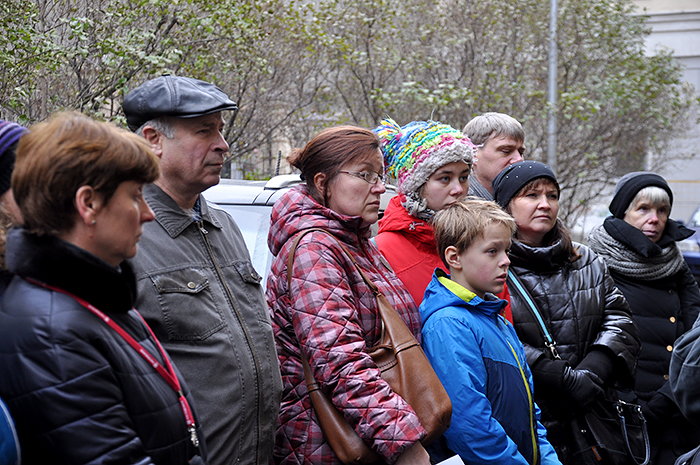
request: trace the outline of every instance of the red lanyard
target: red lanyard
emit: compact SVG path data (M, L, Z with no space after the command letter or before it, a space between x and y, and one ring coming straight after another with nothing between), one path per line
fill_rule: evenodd
M161 364L140 344L122 328L103 312L85 300L66 291L61 289L35 280L30 278L24 278L28 281L51 290L62 293L71 297L100 318L115 331L149 363L165 380L176 393L185 418L192 443L196 447L200 446L196 431L196 426L189 403L183 393L178 379L170 361L163 348L150 327L145 321L138 311L134 310L141 319L153 338L161 354L165 364L165 367Z

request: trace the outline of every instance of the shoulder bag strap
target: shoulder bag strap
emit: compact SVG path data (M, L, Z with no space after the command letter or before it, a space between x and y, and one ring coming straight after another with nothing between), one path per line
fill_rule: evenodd
M376 285L363 271L355 259L342 242L331 233L326 230L319 228L311 228L299 232L295 238L289 253L287 261L287 271L288 291L291 284L292 272L294 255L300 241L303 236L310 232L315 231L321 232L333 237L360 273L366 283L371 289L373 293L377 296L381 293L379 289Z
M324 435L331 447L342 463L378 463L380 458L360 437L321 389L315 378L306 356L299 343L300 356L304 372L307 391ZM304 235L312 231L319 231L331 235L328 231L318 228L311 228L298 233L290 249L287 261L287 270L288 292L290 291L292 275L293 261L296 250L301 239ZM352 258L344 247L340 244L348 255Z
M290 292L294 259L295 252L301 239L308 233L315 231L324 233L334 238L353 263L373 292L375 296L379 296L380 292L378 288L366 275L361 269L354 258L343 244L331 233L321 228L311 228L299 232L294 239L287 258L287 276L288 292ZM320 389L309 366L308 361L301 347L299 347L302 362L306 378L307 388L310 391ZM384 322L382 321L382 340L384 335Z
M545 345L551 352L553 357L558 360L561 359L556 348L557 343L556 342L549 331L534 301L517 276L513 271L509 269L507 280L509 289L513 289L522 297L526 304L526 305L537 321L543 336Z

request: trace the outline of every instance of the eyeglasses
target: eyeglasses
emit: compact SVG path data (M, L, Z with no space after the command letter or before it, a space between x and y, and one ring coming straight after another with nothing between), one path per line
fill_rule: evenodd
M376 184L378 180L384 181L384 175L378 173L373 171L363 171L359 172L355 171L339 171L340 173L344 173L362 179L368 183L372 185Z

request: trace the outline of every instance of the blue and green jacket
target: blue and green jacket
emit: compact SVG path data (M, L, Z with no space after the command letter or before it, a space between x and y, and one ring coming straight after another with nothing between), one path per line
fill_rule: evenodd
M443 271L438 269L427 288L420 309L423 324L422 333L424 350L451 399L453 410L451 426L445 433L446 445L469 465L490 464L556 465L560 463L554 450L546 438L546 431L539 421L540 411L534 402L532 378L522 346L512 325L499 314L507 302L487 293L486 301L450 279Z

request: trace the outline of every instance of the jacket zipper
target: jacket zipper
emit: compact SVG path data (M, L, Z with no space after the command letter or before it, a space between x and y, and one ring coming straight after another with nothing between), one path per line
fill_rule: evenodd
M521 365L516 352L508 340L506 342L510 349L515 359L521 374L528 397L529 404L530 428L530 433L532 442L533 458L533 465L537 464L539 459L538 456L538 440L535 422L534 401L527 378Z
M258 388L256 391L256 403L258 428L257 433L258 439L262 438L261 424L262 424L260 400L260 391L262 388L262 377L258 357L247 327L245 324L241 314L236 305L231 292L224 278L219 265L215 258L208 240L208 232L204 227L202 220L196 222L207 249L207 251L215 267L219 279L225 291L238 320L244 332L249 349L253 358L256 373ZM261 464L261 452L258 444L256 446L257 464Z

